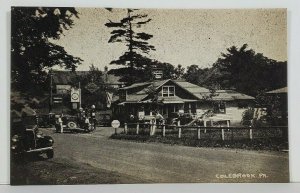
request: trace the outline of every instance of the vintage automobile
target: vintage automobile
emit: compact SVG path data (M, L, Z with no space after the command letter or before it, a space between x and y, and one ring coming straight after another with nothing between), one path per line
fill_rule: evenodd
M108 111L97 111L96 114L96 118L95 116L96 122L97 125L106 126L110 126L112 119L112 114L111 110L106 110Z
M181 113L176 112L169 114L169 115L166 119L166 124L169 125L177 125L178 123L179 120L181 125L185 125L189 123L194 120L193 116L188 113Z
M63 132L90 132L94 130L95 130L95 128L92 124L91 125L92 121L89 117L78 118L78 116L68 115L63 115L61 119L62 121ZM55 128L56 128L56 132L61 132L61 125L59 121L60 116L58 115L57 114Z
M37 117L35 116L28 116L26 117L13 117L11 123L12 123L11 128L11 148L12 156L19 156L22 158L26 155L28 154L33 155L33 154L37 155L46 154L49 159L53 158L54 154L53 145L54 141L52 137L43 135L43 133L38 129L37 122Z
M51 126L55 125L55 115L54 113L51 113L47 114L39 114L38 117L38 126L41 127L53 127Z

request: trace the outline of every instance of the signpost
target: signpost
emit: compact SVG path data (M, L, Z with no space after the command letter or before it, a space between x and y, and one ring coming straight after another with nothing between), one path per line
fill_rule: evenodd
M85 86L85 89L89 91L90 93L94 93L100 88L94 83L92 82L88 84Z
M111 124L112 127L115 128L115 134L117 134L117 128L119 128L120 124L121 123L117 120L113 120Z
M74 102L78 102L76 103L80 102L80 90L78 89L72 88L71 91L71 102L73 103Z

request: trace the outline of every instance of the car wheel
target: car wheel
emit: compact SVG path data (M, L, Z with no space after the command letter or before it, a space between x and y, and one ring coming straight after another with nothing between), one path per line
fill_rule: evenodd
M71 122L68 122L67 126L71 129L76 129L77 128L77 124L75 122L69 121Z
M54 156L54 151L52 150L50 150L46 152L47 157L48 159L52 159Z

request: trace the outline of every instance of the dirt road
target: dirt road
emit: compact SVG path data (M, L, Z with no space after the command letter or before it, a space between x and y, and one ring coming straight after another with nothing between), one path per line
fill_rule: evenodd
M98 128L94 133L86 134L64 134L54 133L49 129L44 129L44 133L51 134L55 141L55 158L51 160L44 160L42 164L52 163L68 164L73 163L80 171L82 164L82 169L88 164L88 169L96 173L99 169L99 175L104 172L108 177L108 181L99 179L99 183L131 183L174 183L179 182L183 183L196 182L288 182L288 154L279 152L262 152L212 148L200 148L180 146L174 146L163 144L149 144L109 139L110 134L115 131L111 128ZM95 179L91 182L87 181L86 183L96 183Z

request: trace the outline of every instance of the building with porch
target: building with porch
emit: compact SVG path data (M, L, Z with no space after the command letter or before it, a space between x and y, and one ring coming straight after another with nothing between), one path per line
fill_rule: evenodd
M213 111L213 114L208 118L215 121L222 120L228 120L232 123L239 124L241 121L243 113L253 103L254 97L249 96L232 90L217 90L213 93L208 89L188 82L184 80L174 80L168 79L166 80L157 80L149 82L138 83L125 87L119 89L119 98L115 101L113 110L116 117L121 120L126 120L126 116L133 115L140 118L147 115L152 115L154 110L156 110L166 118L173 112L186 113L193 115L194 117L203 118L208 111Z
M80 106L85 107L89 106L85 104L87 104L89 100L95 100L96 108L106 109L107 101L100 100L100 96L96 93L92 90L100 90L101 87L111 87L117 89L124 86L124 82L120 81L121 77L110 74L109 75L106 71L102 72L101 78L103 81L103 83L94 83L92 80L88 83L83 84L79 82L79 79L88 75L91 71L60 71L52 71L50 74L51 79L50 82L52 101L50 100L51 107L51 111L57 113L68 113L72 110L78 109ZM81 89L80 94L78 93L78 97L81 104L79 105L79 102L73 102L71 98L72 89L78 90L79 86ZM103 91L107 90L102 89ZM89 93L85 95L85 93Z

